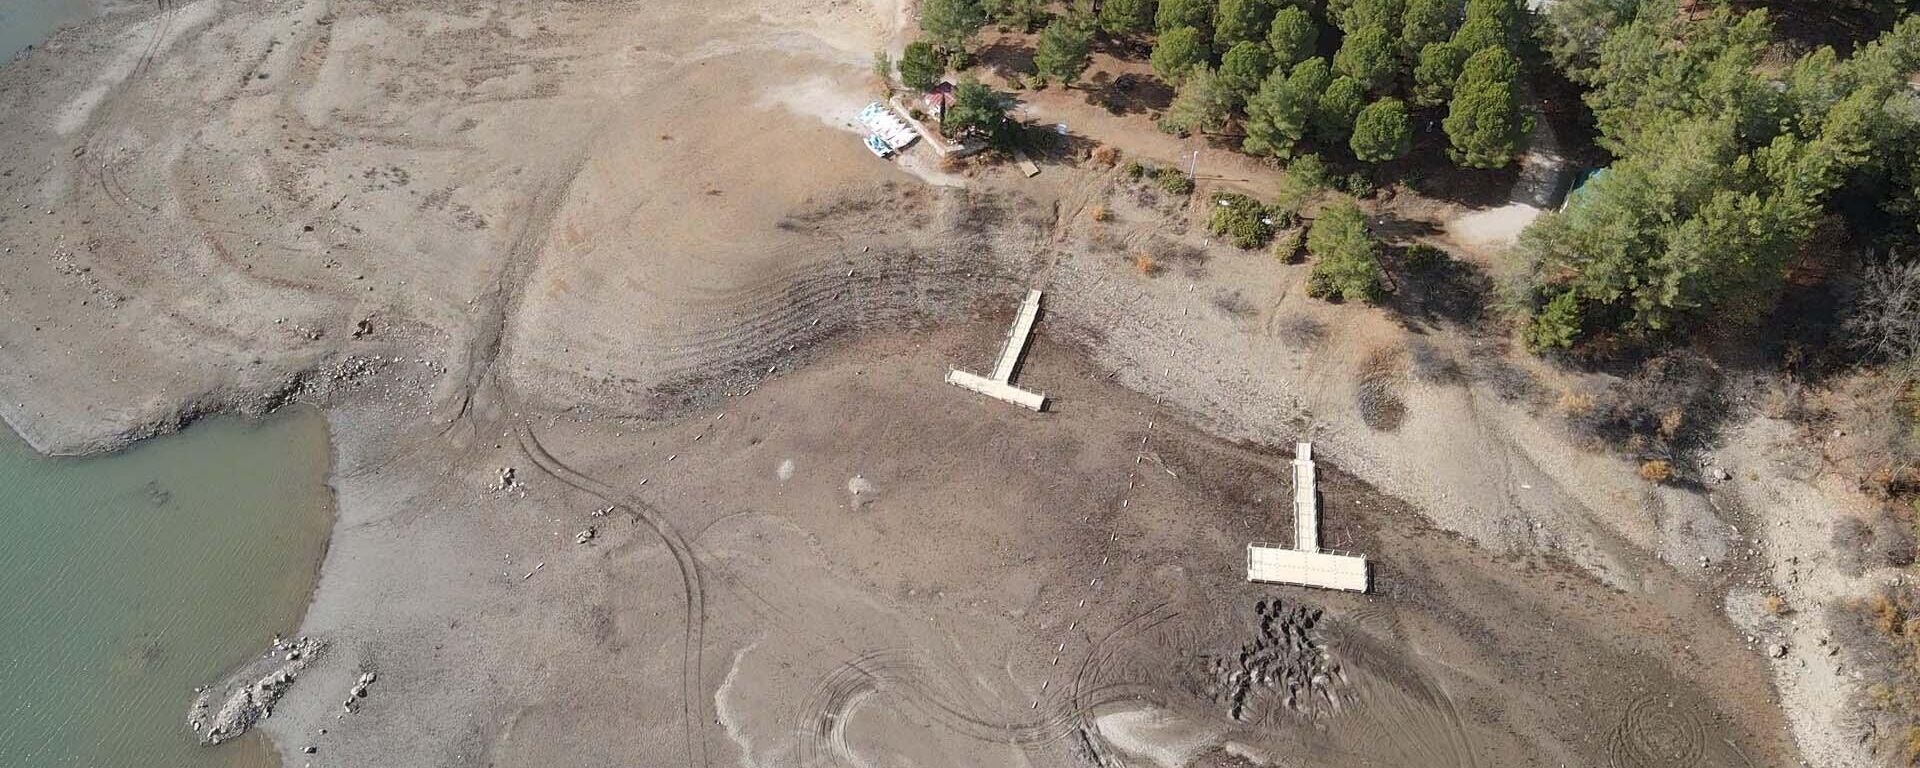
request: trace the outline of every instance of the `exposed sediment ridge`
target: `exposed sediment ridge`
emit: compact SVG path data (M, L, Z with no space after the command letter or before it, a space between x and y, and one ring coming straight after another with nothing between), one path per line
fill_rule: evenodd
M273 706L291 687L299 674L325 650L326 644L317 639L302 637L292 640L276 639L269 651L232 674L220 684L202 689L190 708L186 724L203 745L216 745L244 734L260 720L271 717Z

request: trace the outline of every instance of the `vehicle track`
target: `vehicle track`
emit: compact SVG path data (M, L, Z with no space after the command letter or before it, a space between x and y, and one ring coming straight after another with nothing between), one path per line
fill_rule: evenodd
M684 726L689 764L708 766L705 738L700 734L707 722L701 680L704 667L704 631L706 618L703 580L699 563L685 538L658 510L647 503L580 472L555 457L543 446L530 426L523 422L516 425L515 430L521 449L542 471L570 487L595 496L605 503L635 515L661 538L672 555L683 587L685 610L682 661Z

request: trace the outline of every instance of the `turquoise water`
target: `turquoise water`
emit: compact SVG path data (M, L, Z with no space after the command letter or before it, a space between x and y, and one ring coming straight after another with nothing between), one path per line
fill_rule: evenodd
M99 10L94 0L0 0L0 62L4 62L29 45L37 45L52 32L63 25L83 21L97 14Z
M193 685L213 682L226 670L263 651L274 634L296 630L331 524L331 494L325 483L330 457L324 418L308 410L253 424L232 420L213 420L104 458L50 459L37 456L10 432L0 427L0 693L0 768L55 766L118 768L270 766L277 762L262 737L254 736L211 749L199 747L183 724Z

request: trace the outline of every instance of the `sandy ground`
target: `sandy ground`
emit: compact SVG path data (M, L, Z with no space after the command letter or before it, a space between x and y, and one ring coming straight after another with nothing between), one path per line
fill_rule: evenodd
M1780 430L1746 432L1728 453L1746 480L1706 491L1650 490L1618 459L1573 448L1533 403L1568 380L1463 331L1442 306L1426 314L1327 305L1304 297L1305 267L1212 245L1171 205L1097 170L1050 165L1040 177L890 166L862 150L839 113L870 98L869 51L899 44L904 7L843 2L397 4L197 0L160 12L127 10L55 38L0 77L0 416L45 452L106 449L219 409L259 412L292 398L327 404L336 430L339 523L304 630L333 644L267 721L290 765L1070 765L1094 756L1203 765L1848 765L1844 679L1828 662L1767 661L1764 630L1722 615L1784 573L1795 532L1763 521L1860 503L1758 459L1793 438ZM1327 541L1375 558L1380 589L1362 598L1246 585L1239 575L1246 540L1285 538L1283 451L1309 437L1327 460ZM984 366L1021 290L1049 291L1039 341L1021 375L1059 403L1049 414L1016 413L938 383L946 366ZM1424 376L1405 362L1416 347L1459 375ZM1152 276L1130 266L1140 250L1175 254ZM364 671L379 677L349 715L341 704ZM1222 698L1253 677L1240 715ZM1274 610L1301 633L1263 634ZM1361 407L1384 390L1397 418Z

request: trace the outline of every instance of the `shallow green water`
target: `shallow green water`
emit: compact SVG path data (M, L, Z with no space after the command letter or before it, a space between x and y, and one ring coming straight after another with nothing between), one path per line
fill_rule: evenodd
M85 21L100 11L95 0L0 0L0 64L30 45L37 45L50 34L63 25Z
M331 523L331 495L324 482L330 456L324 418L304 411L257 424L214 420L111 456L89 459L42 459L0 426L0 693L0 768L63 766L106 768L274 765L263 738L253 737L211 749L198 747L183 724L193 685L213 682L225 670L263 651L275 632L290 633L297 627Z

